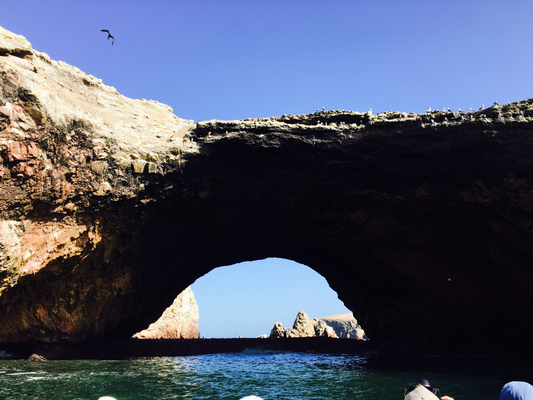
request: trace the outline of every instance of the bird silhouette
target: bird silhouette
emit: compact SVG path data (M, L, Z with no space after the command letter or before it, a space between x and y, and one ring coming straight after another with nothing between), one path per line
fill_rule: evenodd
M105 29L100 31L105 32L108 34L108 39L112 39L112 44L114 44L114 37L110 34L109 30Z

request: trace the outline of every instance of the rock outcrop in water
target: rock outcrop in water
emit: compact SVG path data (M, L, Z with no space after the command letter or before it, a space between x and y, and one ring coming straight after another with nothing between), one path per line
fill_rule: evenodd
M364 331L352 314L345 314L333 315L328 317L311 319L304 311L299 311L292 327L293 328L284 328L281 322L276 322L268 337L272 339L287 338L310 337L321 337L364 340L368 340Z
M209 121L196 124L176 117L167 106L151 101L128 99L90 75L36 51L24 39L2 30L0 40L0 335L0 345L72 342L129 337L155 321L181 291L215 267L268 257L282 257L300 262L320 273L364 327L372 341L404 349L493 352L528 349L533 328L533 268L533 99L466 113L433 111L423 114L326 111L307 115L233 121ZM492 335L495 323L504 324L506 336Z
M284 328L281 322L276 322L269 336L270 339L290 338L315 337L339 338L333 328L329 326L323 321L315 318L312 321L304 311L299 311L295 320L292 328Z
M346 339L369 340L361 326L353 316L353 314L349 313L347 314L339 314L321 318L318 319L324 322L333 329L338 338Z
M179 294L170 307L165 310L160 318L146 329L133 335L134 338L145 339L186 339L201 338L200 333L198 328L199 318L198 306L194 297L193 291L189 287Z

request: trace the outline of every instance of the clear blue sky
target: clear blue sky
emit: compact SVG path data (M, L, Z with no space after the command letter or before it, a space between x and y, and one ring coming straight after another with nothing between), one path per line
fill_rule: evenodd
M280 321L286 327L291 327L298 312L303 309L311 318L325 317L330 315L350 312L337 297L336 293L330 288L324 278L307 266L289 260L273 258L248 262L217 268L199 279L191 286L199 307L200 319L200 333L205 337L254 337L264 334L269 334L275 322Z
M447 1L371 0L366 1L304 0L263 1L257 0L89 1L17 0L3 2L0 15L0 26L28 38L34 48L99 78L128 97L151 99L170 105L178 117L195 120L236 119L309 113L322 108L330 109L423 112L428 108L469 109L533 97L533 0L451 0ZM304 308L313 318L346 311L322 278L316 280L309 268L281 264L279 260L269 260L259 264L221 268L204 277L192 286L201 309L200 329L205 336L253 336L266 333L277 319L290 326L297 311ZM263 268L281 268L288 282L307 281L308 285L290 301L294 287L265 286L267 291L259 290L268 277ZM261 319L233 331L231 325L248 313L250 304L256 304ZM324 295L326 308L314 309L311 302L298 302L307 292ZM235 311L235 315L218 320L221 309ZM109 29L115 38L114 46L100 29ZM235 290L221 290L236 282Z
M315 112L316 108L384 111L391 110L423 112L430 106L434 109L445 107L467 109L533 97L533 0L450 0L446 1L374 0L363 1L307 0L199 0L139 1L15 0L1 3L0 25L27 38L37 50L48 53L53 59L65 61L99 78L128 97L154 99L171 106L178 117L195 120L234 119ZM101 29L109 29L116 39L113 46Z

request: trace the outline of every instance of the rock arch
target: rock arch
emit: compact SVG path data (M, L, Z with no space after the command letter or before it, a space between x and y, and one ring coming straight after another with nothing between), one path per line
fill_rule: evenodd
M0 244L0 344L98 340L113 337L129 337L155 319L179 292L200 276L221 265L268 257L288 258L309 266L323 276L347 307L353 311L372 339L397 348L432 348L437 350L494 352L527 346L533 326L532 300L533 268L533 162L533 108L530 100L470 113L433 112L422 114L327 111L307 115L237 121L212 121L195 124L175 117L168 107L152 101L127 99L89 75L34 50L21 38L20 42L0 54Z
M420 126L401 132L381 129L366 137L338 142L338 131L319 144L308 142L303 133L255 132L250 128L201 143L201 152L189 156L183 170L147 179L142 199L100 203L99 208L80 216L65 216L63 221L76 221L71 229L88 228L77 237L82 254L66 254L33 275L20 276L17 285L3 293L2 320L11 321L0 329L1 340L85 340L92 337L125 337L142 328L169 303L174 296L200 276L222 265L268 257L288 258L309 266L323 276L342 301L355 313L371 338L385 342L463 350L472 345L485 349L501 342L490 333L497 321L507 321L505 333L520 341L532 322L529 317L531 272L528 224L530 220L528 148L519 137L528 133L521 127L500 127L496 144L482 129L472 126L466 131L433 130L430 137ZM450 146L450 134L459 142ZM172 185L172 189L162 190L163 185ZM475 155L465 151L476 147Z

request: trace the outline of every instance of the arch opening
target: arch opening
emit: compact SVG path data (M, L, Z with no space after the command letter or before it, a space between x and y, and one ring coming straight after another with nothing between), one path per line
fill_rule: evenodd
M184 329L196 319L199 337L207 338L249 338L268 337L275 323L281 323L285 329L290 329L300 311L305 312L311 320L333 316L344 321L351 320L353 314L338 297L337 293L331 288L325 278L308 266L289 259L270 257L263 259L239 262L235 264L217 267L195 281L186 291L182 292L174 302L150 328L162 332L165 328L156 328L157 324L163 324L170 330L169 318L176 318L176 329ZM166 337L180 338L180 333L168 332ZM182 296L184 300L178 305L176 301ZM190 288L193 294L188 293ZM189 327L189 332L194 331Z
M284 327L291 327L299 311L305 311L311 319L330 316L336 314L352 313L341 301L322 276L308 267L291 260L278 258L267 258L267 259L245 262L217 268L199 279L191 286L199 306L200 314L200 331L203 337L258 337L269 333L276 322L281 322Z

